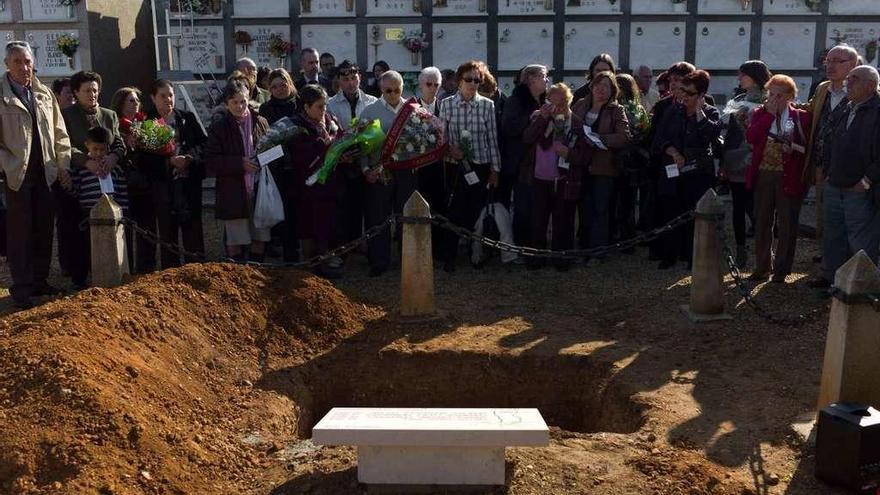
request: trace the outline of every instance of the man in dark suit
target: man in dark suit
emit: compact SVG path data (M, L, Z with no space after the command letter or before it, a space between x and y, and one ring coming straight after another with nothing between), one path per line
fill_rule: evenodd
M301 72L294 83L298 91L308 84L317 84L321 86L331 95L332 89L332 83L321 73L319 61L319 52L314 48L305 48L301 51L300 62Z

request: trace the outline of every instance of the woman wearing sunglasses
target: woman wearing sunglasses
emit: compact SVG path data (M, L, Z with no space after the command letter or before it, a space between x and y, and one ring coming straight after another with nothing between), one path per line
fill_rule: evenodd
M441 103L440 117L446 122L445 133L450 144L445 166L445 173L447 188L451 194L447 201L450 220L462 227L472 229L486 200L488 187L496 187L501 164L499 151L495 107L493 101L479 94L478 90L484 78L485 63L471 59L457 68L456 75L458 90L454 95ZM444 261L444 270L448 272L454 271L457 252L458 238L453 236L444 236L442 254Z
M706 102L706 94L711 79L707 71L697 70L685 76L675 94L676 102L672 108L666 112L657 130L653 143L654 152L662 157L658 186L658 204L661 225L692 209L705 192L714 185L715 175L712 145L719 137L722 127L719 111ZM661 260L658 269L667 269L674 266L678 257L686 257L690 270L693 245L693 222L686 226L664 234L659 243Z

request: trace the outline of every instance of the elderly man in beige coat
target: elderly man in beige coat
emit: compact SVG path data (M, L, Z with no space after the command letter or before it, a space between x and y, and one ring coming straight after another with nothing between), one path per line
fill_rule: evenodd
M60 292L47 283L52 247L53 203L51 187L58 180L63 187L70 187L69 167L71 155L70 143L59 106L50 88L39 82L33 72L34 58L30 47L26 42L13 41L6 45L5 62L8 70L0 83L0 162L5 179L5 189L7 205L7 234L8 260L13 281L10 291L16 306L25 310L33 305L32 297Z

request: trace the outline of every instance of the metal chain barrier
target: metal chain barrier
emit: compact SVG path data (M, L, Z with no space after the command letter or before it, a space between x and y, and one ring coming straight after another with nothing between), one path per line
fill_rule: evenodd
M721 215L716 221L716 229L722 248L723 258L743 300L747 303L758 316L773 324L786 327L799 327L816 320L822 312L822 307L815 308L806 313L795 316L785 316L772 313L757 302L751 294L751 290L746 284L739 268L736 264L734 253L729 244L726 230L724 224L721 220L725 217Z

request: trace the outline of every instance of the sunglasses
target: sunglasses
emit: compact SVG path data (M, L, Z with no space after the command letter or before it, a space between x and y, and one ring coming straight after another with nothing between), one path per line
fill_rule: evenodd
M428 87L436 87L440 86L440 83L432 82L424 82L424 84Z
M480 78L476 78L464 77L463 76L462 81L468 83L478 84L482 83L482 79Z
M399 88L388 88L381 91L386 94L391 94L400 93L403 91Z

